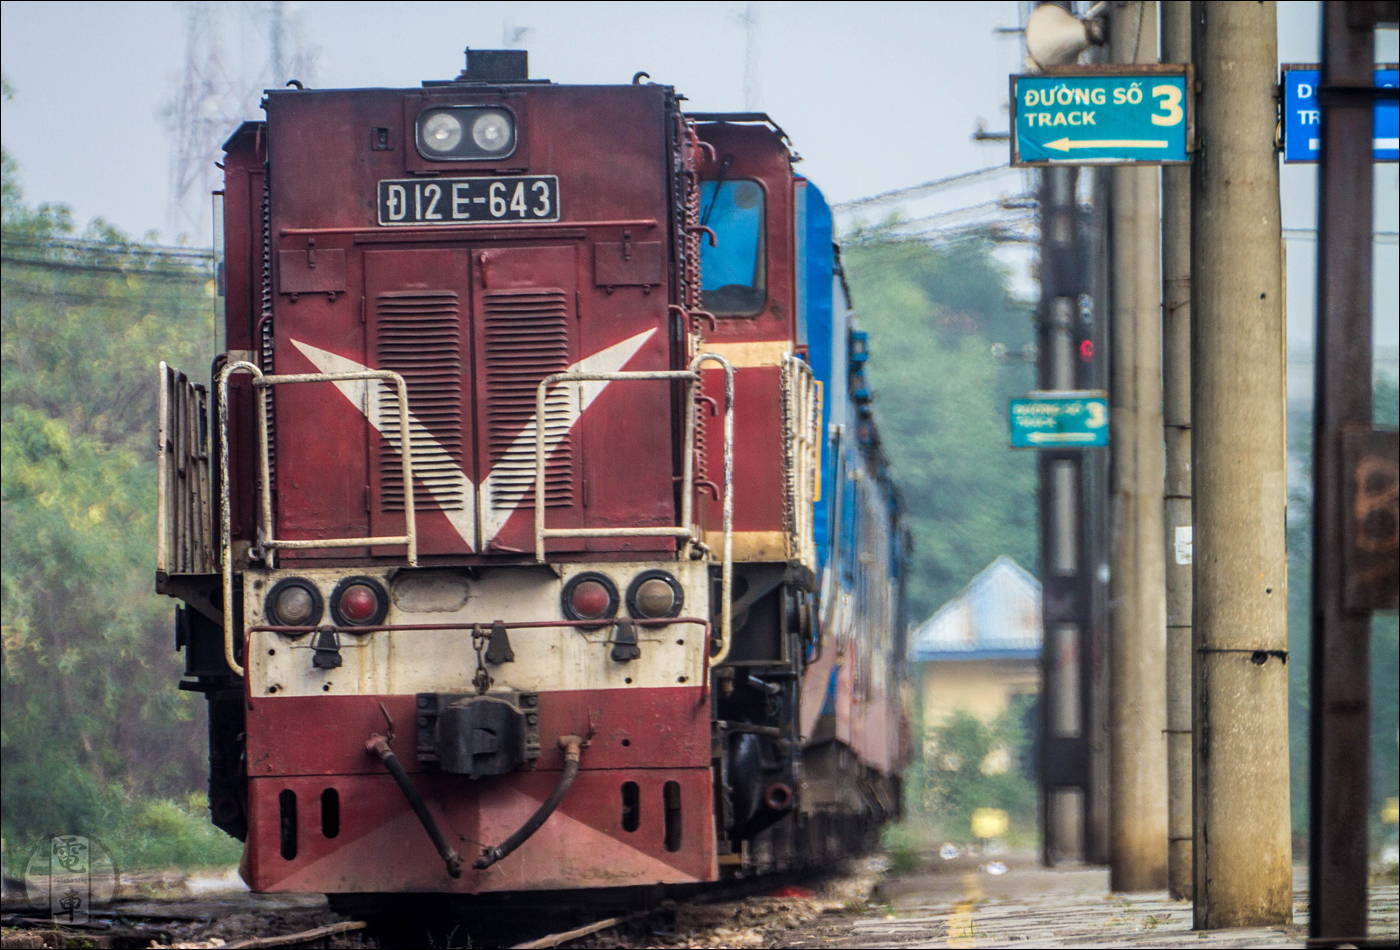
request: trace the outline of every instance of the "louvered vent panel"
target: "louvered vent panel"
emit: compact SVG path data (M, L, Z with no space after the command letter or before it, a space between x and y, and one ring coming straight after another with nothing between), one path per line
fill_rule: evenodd
M569 365L567 297L563 289L543 288L531 291L484 294L485 359L487 390L487 420L491 470L490 503L494 509L509 509L534 502L536 393L539 382L550 374L565 371ZM574 506L574 447L569 432L576 415L577 385L558 386L549 394L546 407L546 437L552 448L546 466L546 502L551 507Z
M461 510L466 507L468 490L463 463L461 320L457 293L445 290L385 292L376 297L376 354L378 368L393 370L405 377L412 417L412 457L415 480L415 507L419 510ZM396 390L392 383L381 383L377 411L380 432L394 448L382 451L379 460L381 511L403 511L404 504L402 461L398 449L401 435Z

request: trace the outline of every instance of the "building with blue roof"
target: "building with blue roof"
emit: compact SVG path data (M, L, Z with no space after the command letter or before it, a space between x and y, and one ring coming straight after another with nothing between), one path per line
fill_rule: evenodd
M925 728L937 724L958 708L987 721L1002 713L1018 697L1039 695L1042 639L1041 586L1038 580L1008 556L999 556L960 591L910 634L909 659L918 664Z

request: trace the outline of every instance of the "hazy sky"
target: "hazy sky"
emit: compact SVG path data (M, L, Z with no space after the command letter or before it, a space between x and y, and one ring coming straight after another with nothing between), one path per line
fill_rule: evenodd
M804 161L799 167L836 202L1006 162L1006 146L974 143L969 137L980 119L993 130L1004 130L1007 75L1020 69L1019 39L994 30L1017 22L1015 1L980 3L344 3L291 4L302 41L315 52L315 86L415 86L425 79L452 78L461 68L463 46L494 48L522 28L533 76L569 83L626 83L638 69L686 94L692 112L744 109L746 9L757 13L757 105L787 129ZM137 236L154 229L170 242L182 228L170 211L171 140L160 114L176 95L185 54L184 3L36 3L0 2L0 60L17 96L3 107L3 145L16 158L27 199L68 203L80 226L99 215ZM267 60L264 3L222 3L222 46L231 70L251 84ZM1306 62L1317 60L1317 3L1281 2L1279 61ZM1307 241L1289 241L1290 339L1310 337L1313 246ZM1400 258L1393 245L1381 245L1376 256L1378 342L1395 344ZM912 217L1021 192L1022 175L1009 172L904 209ZM1283 168L1284 227L1310 229L1315 217L1315 169L1310 165ZM1377 228L1394 232L1400 219L1400 177L1392 164L1377 167ZM1387 31L1378 50L1381 59L1397 59L1395 31ZM1030 290L1024 254L1011 247L1023 290ZM188 235L189 242L208 246L207 223ZM254 95L245 117L259 118Z
M1019 60L1018 42L993 33L998 21L1016 25L1015 3L903 4L758 3L759 105L787 130L805 161L799 168L839 201L1005 160L1005 148L976 145L969 138L979 116L1000 129L1008 76ZM135 233L169 228L166 204L170 140L158 114L173 97L184 54L183 13L176 4L66 4L3 3L2 65L18 96L4 107L4 144L19 162L29 198L69 202L80 222L99 214ZM695 112L744 109L745 3L387 3L299 4L304 38L318 50L316 86L415 86L425 79L449 79L461 69L463 47L501 47L504 29L524 27L532 75L567 83L627 83L638 69L679 90ZM267 43L245 20L243 30L227 29L224 40L229 57L261 66Z

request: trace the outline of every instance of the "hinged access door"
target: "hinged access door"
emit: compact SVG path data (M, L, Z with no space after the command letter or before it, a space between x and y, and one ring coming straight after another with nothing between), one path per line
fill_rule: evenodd
M464 249L369 250L364 255L367 361L374 368L394 370L403 376L408 388L419 556L469 553L478 550L471 386L471 341L469 252ZM396 405L387 386L376 392L367 392L365 412L370 421L370 483L366 491L375 535L403 532L405 492L399 450L402 439Z
M570 246L483 249L472 252L478 285L474 288L478 457L483 471L478 497L484 551L533 553L537 386L546 376L565 371L578 360L576 251ZM582 463L575 425L579 416L579 388L576 383L558 386L549 393L544 424L547 438L546 496L551 524L578 526L581 517ZM551 541L550 550L582 550L579 540Z

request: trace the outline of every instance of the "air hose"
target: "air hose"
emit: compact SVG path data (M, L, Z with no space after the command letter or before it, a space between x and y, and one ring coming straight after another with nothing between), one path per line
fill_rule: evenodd
M509 855L534 834L546 821L566 796L578 774L583 739L575 735L564 735L558 740L565 753L565 761L562 776L550 795L523 825L500 845L485 848L481 856L474 861L473 868L480 870L485 869Z
M443 860L448 874L454 878L460 878L462 871L462 858L448 843L437 826L422 798L384 736L373 734L365 743L366 751L376 755L381 759L404 794L425 829L438 853Z

